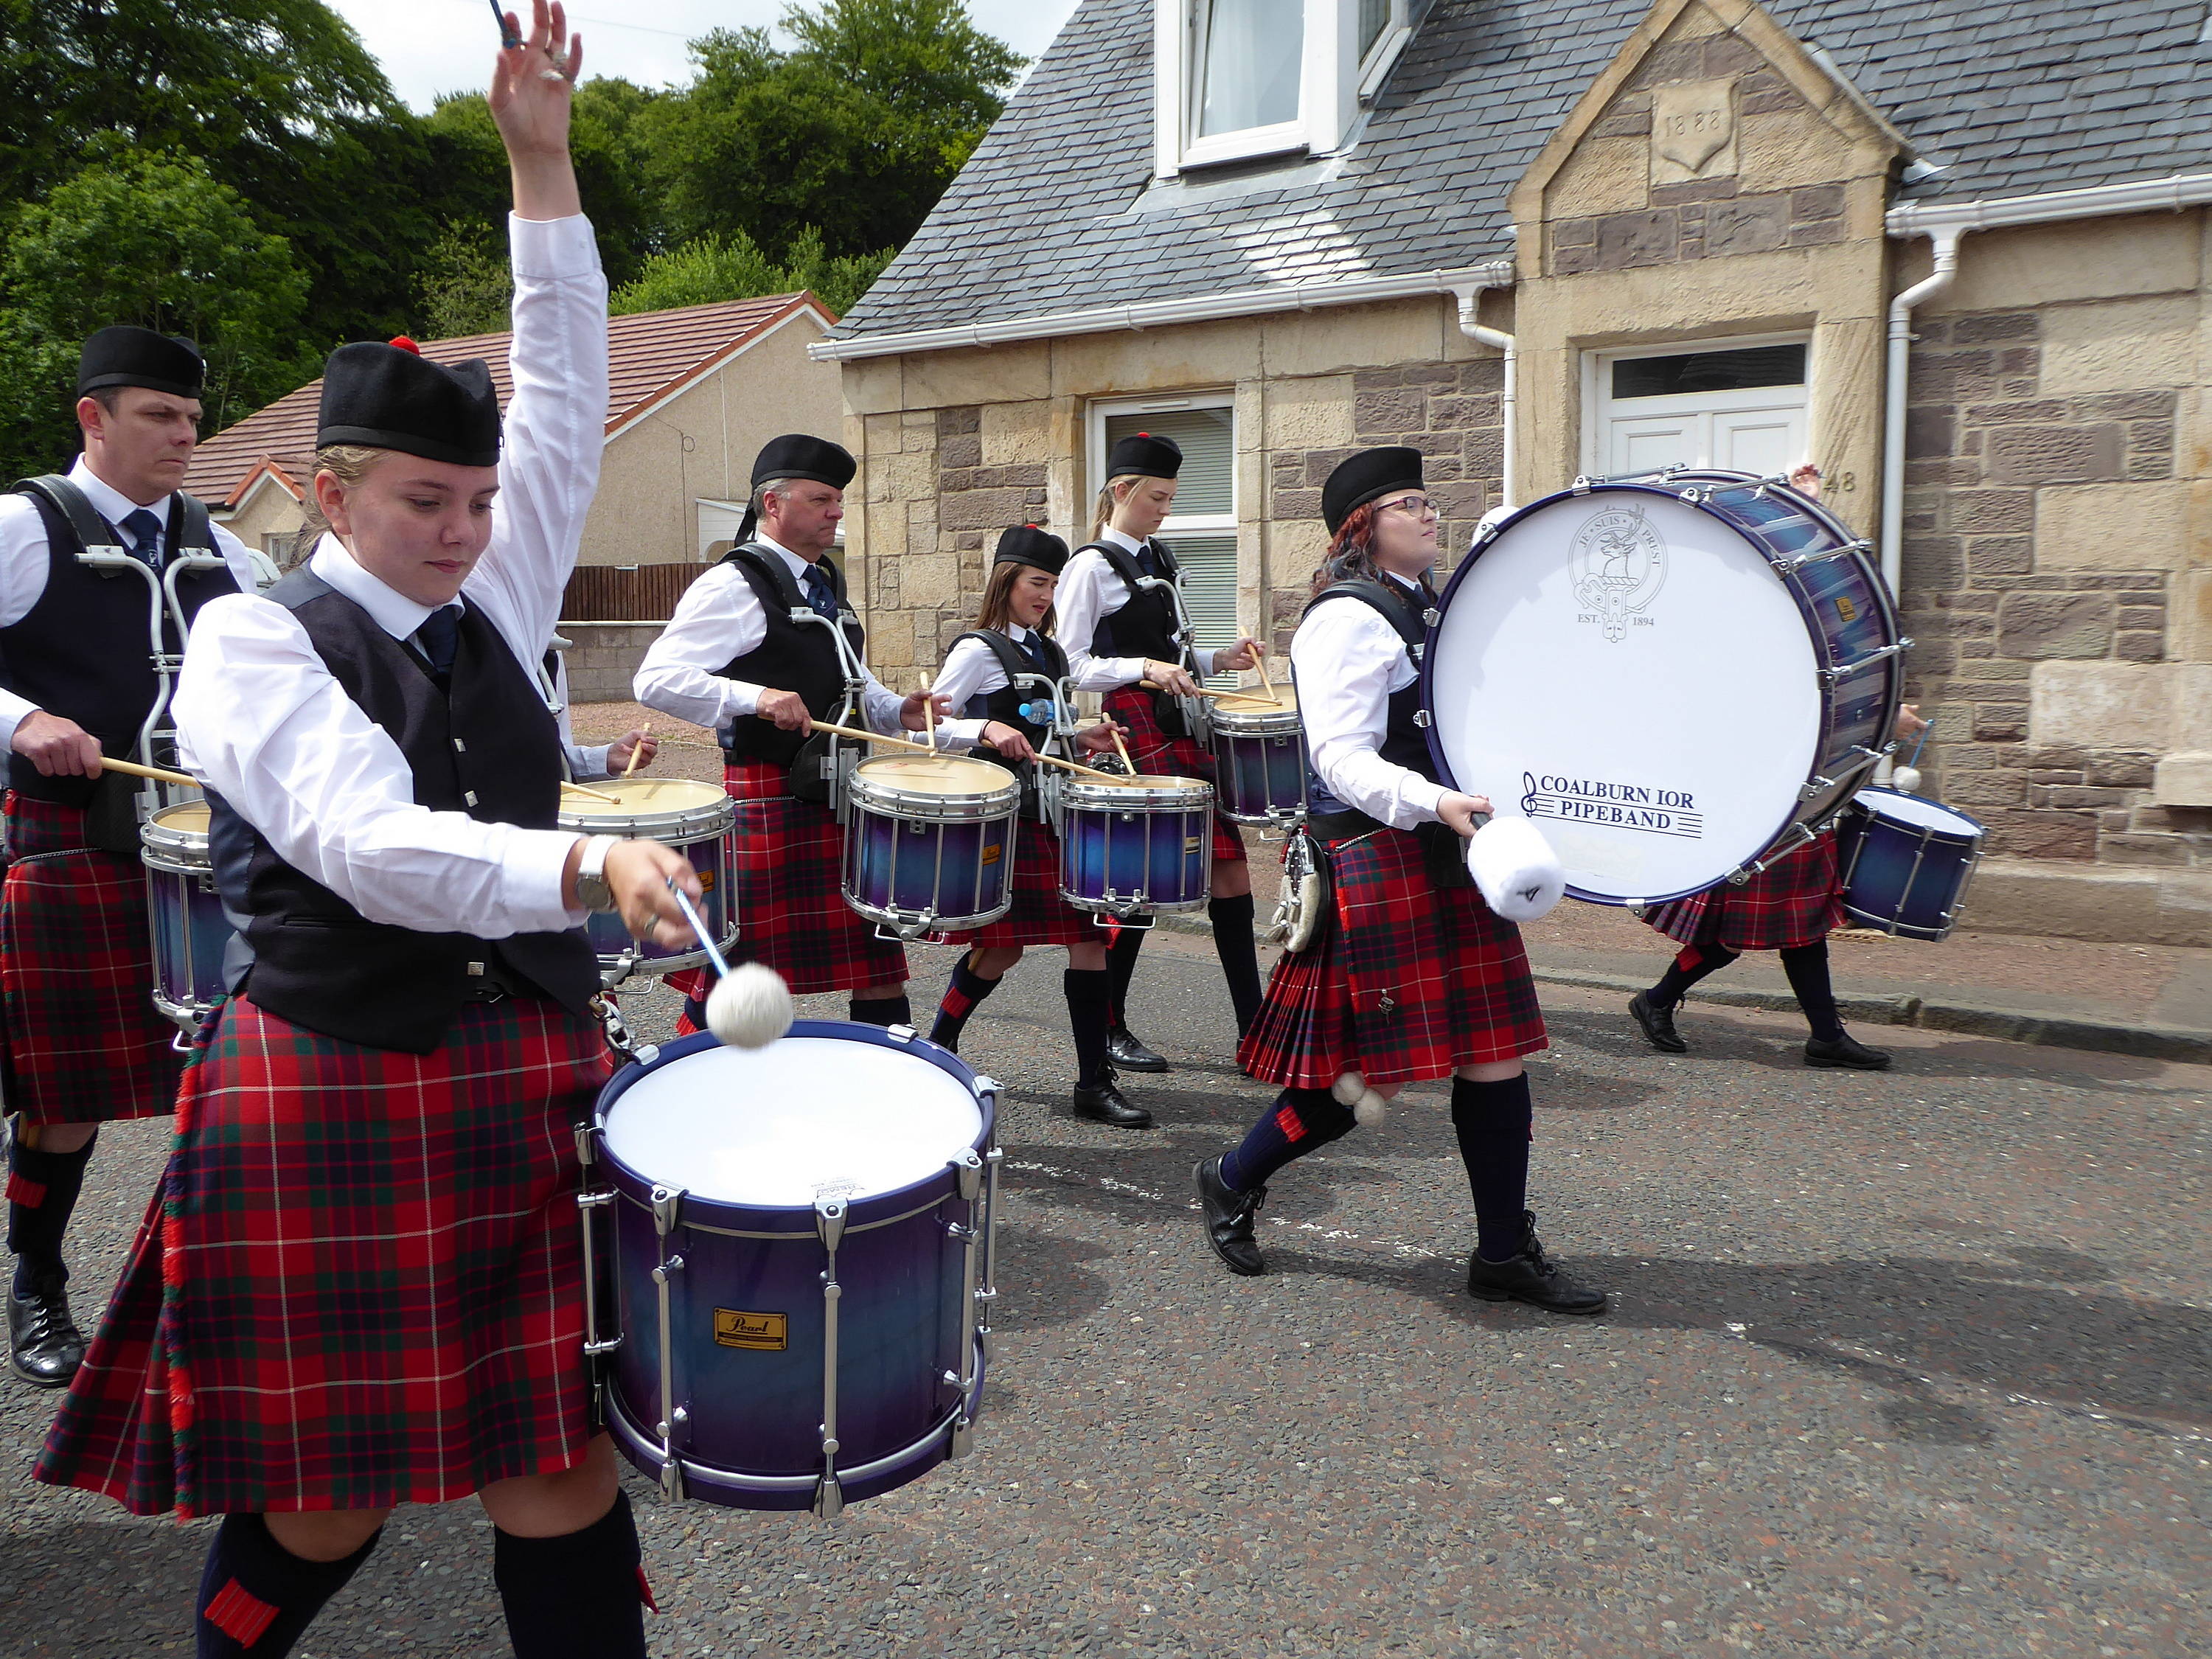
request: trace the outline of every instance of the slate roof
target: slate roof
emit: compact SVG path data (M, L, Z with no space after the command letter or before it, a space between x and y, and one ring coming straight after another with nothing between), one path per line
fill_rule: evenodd
M606 430L611 435L641 411L667 397L804 307L830 315L808 292L799 292L614 317L609 319L610 404ZM216 507L236 507L265 462L289 488L309 477L321 383L319 378L198 444L185 481L185 490ZM512 394L508 331L420 343L424 357L447 364L482 357L488 362L501 407Z
M1152 0L1084 0L923 227L834 335L883 334L1304 283L1462 267L1511 252L1507 196L1518 178L1649 9L1649 0L1437 0L1387 82L1349 156L1150 191L1152 131ZM1927 158L1948 167L1911 199L2015 194L2165 175L2212 166L2212 45L2203 45L2207 0L1771 0L1771 14L1818 47Z

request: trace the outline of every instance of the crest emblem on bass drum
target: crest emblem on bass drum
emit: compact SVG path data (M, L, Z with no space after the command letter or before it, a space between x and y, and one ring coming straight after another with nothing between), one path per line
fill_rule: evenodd
M1620 643L1632 617L1650 623L1640 615L1658 594L1665 579L1669 552L1663 538L1641 512L1627 508L1606 508L1589 515L1577 532L1569 548L1573 596L1583 622L1601 623L1607 641Z

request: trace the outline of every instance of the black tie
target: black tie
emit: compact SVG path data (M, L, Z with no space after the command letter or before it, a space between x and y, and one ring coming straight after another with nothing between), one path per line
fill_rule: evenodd
M1020 643L1022 649L1034 665L1040 674L1048 678L1054 678L1054 666L1048 652L1043 635L1032 630Z
M803 573L808 603L816 612L834 623L839 619L839 606L828 574L818 562L810 562Z
M140 507L122 520L120 528L133 538L129 552L155 570L161 569L161 520L149 510Z
M459 614L456 609L446 605L432 612L420 625L414 638L434 671L433 678L441 690L450 690L451 674L457 656Z
M1146 577L1157 577L1159 573L1158 562L1151 544L1149 540L1138 550L1136 559L1139 571Z

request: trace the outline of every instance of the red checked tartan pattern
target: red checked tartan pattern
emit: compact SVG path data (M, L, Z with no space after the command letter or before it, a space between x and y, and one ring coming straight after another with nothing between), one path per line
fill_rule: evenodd
M1128 729L1125 740L1133 763L1145 774L1201 779L1212 784L1217 769L1211 756L1194 738L1170 737L1160 727L1152 694L1125 686L1109 694L1103 701L1103 712ZM1247 854L1240 827L1217 810L1213 817L1213 863L1246 861Z
M1048 826L1024 819L1018 827L1016 859L1012 884L1012 900L1008 912L996 921L972 932L944 935L943 944L976 948L1065 946L1107 941L1106 931L1092 926L1089 916L1066 903L1060 893L1060 842Z
M172 1047L177 1029L155 1010L145 870L137 858L86 848L83 811L10 793L6 796L7 874L0 890L0 1004L4 1004L8 1103L33 1124L95 1122L168 1114L173 1109L183 1061Z
M1547 1036L1518 930L1492 913L1474 889L1436 890L1425 872L1419 842L1407 832L1386 829L1330 846L1334 911L1332 923L1302 952L1284 955L1273 970L1264 1001L1238 1052L1240 1066L1256 1079L1282 1086L1327 1089L1347 1071L1361 1072L1370 1084L1419 1082L1448 1076L1458 1066L1510 1060L1547 1047Z
M787 794L785 770L771 764L728 764L725 769L725 790L736 802L733 831L732 897L738 929L736 947L726 953L732 963L760 961L781 974L794 995L848 990L903 981L908 974L903 946L876 939L873 924L848 908L842 896L842 832L829 806L798 800ZM712 969L687 969L667 976L668 986L690 1000L703 1000L712 982Z
M118 1285L48 1438L35 1478L108 1494L137 1514L321 1510L451 1501L504 1478L562 1470L581 1459L592 1432L582 1341L583 1297L574 1125L586 1116L610 1069L598 1025L544 1000L514 1000L465 1008L444 1047L427 1056L364 1048L313 1033L237 999L227 1005L187 1071L172 1155Z
M1732 951L1778 950L1815 943L1847 921L1833 836L1826 834L1774 862L1740 888L1721 884L1701 893L1649 908L1643 918L1650 927L1681 944L1717 944Z

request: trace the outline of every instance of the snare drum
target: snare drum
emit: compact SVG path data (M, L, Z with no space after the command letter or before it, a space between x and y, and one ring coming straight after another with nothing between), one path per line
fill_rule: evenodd
M731 1048L701 1033L646 1052L607 1084L586 1142L586 1350L599 1364L605 1419L625 1456L671 1494L742 1509L837 1510L845 1504L889 1491L968 1449L981 1394L994 1277L997 1153L992 1146L997 1086L937 1046L872 1026L808 1019L763 1049Z
M1869 787L1854 798L1838 827L1838 850L1844 887L1844 905L1855 921L1892 934L1938 941L1953 930L1981 853L1984 827L1969 815L1942 805L1890 789Z
M1060 787L1061 895L1075 908L1118 918L1200 908L1208 901L1213 830L1213 789L1205 781L1141 774L1115 784L1071 776Z
M734 803L718 785L690 780L629 778L598 781L587 787L618 798L613 805L563 791L558 828L580 835L611 835L627 839L653 839L684 852L702 882L701 913L720 947L727 951L738 936L738 918L731 913ZM592 914L585 926L600 963L603 984L611 988L635 973L655 976L705 965L708 959L702 947L673 950L655 942L632 939L619 914Z
M854 911L903 939L981 927L1005 914L1011 902L1016 824L1022 794L1019 778L1000 765L966 757L912 753L868 759L854 769L845 793L847 813L842 884L843 898Z
M1254 694L1250 701L1217 700L1211 711L1212 747L1216 767L1215 784L1221 813L1237 823L1283 826L1306 816L1308 761L1294 688L1279 688L1271 702L1264 691Z
M204 799L161 807L140 829L142 863L146 866L150 935L155 970L154 1003L158 1010L187 1033L196 1030L202 1018L226 994L222 957L234 930L226 918L216 886L210 849L210 808Z

